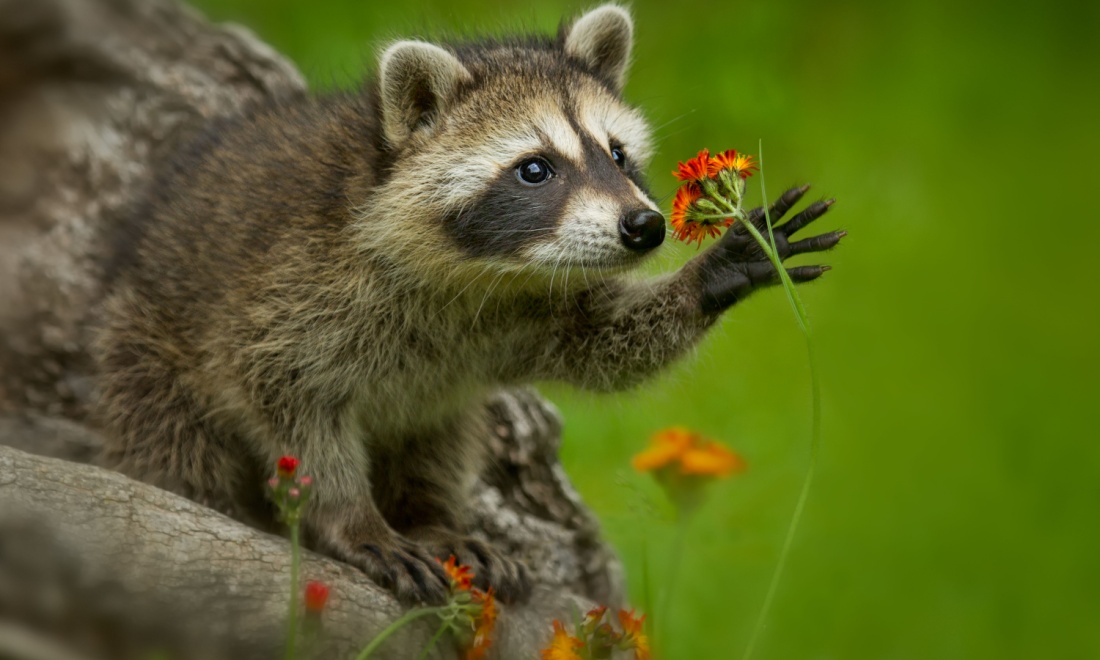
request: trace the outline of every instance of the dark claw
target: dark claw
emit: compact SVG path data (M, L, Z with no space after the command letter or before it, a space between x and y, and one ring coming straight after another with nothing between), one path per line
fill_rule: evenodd
M422 569L418 566L416 561L408 557L401 553L398 553L398 560L403 566L406 572L416 584L419 590L423 594L427 594L431 591Z
M842 230L826 234L815 236L789 244L790 255L795 255L804 253L824 251L830 249L839 243L840 240L847 235L847 232Z
M821 201L815 202L794 217L789 221L777 229L782 231L788 238L795 233L826 213L831 206L835 203L835 199L831 199L826 201Z
M818 278L825 272L832 269L826 265L816 265L814 266L802 266L790 268L787 271L793 282L807 282Z
M449 584L450 579L440 563L433 558L430 558L424 562L425 564L437 579L445 584Z
M491 560L491 550L484 544L476 540L471 540L466 543L466 546L471 553L476 557L478 562L484 566L489 564Z

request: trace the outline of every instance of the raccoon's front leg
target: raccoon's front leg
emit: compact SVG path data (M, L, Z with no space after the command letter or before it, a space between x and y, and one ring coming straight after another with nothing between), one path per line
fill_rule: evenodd
M469 535L465 511L470 495L469 490L483 463L484 444L490 432L485 424L483 407L475 405L470 411L402 438L388 447L375 447L372 451L372 476L374 496L382 513L396 530L443 561L453 554L459 563L472 567L477 585L484 589L492 586L500 599L506 602L526 601L532 586L528 569L523 563L509 557L490 545Z
M360 568L375 582L388 589L403 603L441 603L447 598L449 579L433 556L417 543L394 530L381 513L373 498L369 474L371 466L360 441L334 434L328 437L318 431L312 442L299 444L296 450L301 459L303 472L314 476L314 489L302 520L305 541L311 548Z
M728 231L718 243L674 273L658 279L634 283L611 281L590 288L560 314L562 324L552 346L544 353L534 376L560 379L593 389L614 390L629 387L658 371L690 349L724 311L759 287L779 282L774 267L746 229ZM826 250L836 245L846 233L838 231L792 242L790 236L826 212L832 202L816 202L773 231L780 259L797 254ZM772 221L778 220L806 193L807 186L786 191L771 208ZM825 266L802 266L787 270L796 282L813 280L829 269ZM758 207L748 214L755 226L764 225L764 211Z

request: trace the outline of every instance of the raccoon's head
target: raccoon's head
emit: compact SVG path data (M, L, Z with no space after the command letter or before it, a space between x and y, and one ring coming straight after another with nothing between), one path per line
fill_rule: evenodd
M390 156L389 174L381 193L407 238L431 245L455 263L491 264L505 270L528 269L547 273L560 268L583 268L588 273L618 270L635 264L665 240L665 221L647 192L642 176L650 155L650 131L638 111L622 102L621 93L631 54L633 26L629 13L617 5L604 5L563 26L557 37L483 41L440 46L418 41L401 41L390 46L381 56L377 97L382 137Z

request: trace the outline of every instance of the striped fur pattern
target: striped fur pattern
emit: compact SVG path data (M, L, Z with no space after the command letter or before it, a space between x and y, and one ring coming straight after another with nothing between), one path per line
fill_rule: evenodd
M563 27L559 35L438 45L412 41L394 43L381 55L378 77L356 93L286 101L211 125L202 137L167 161L127 233L120 235L115 280L97 350L100 366L100 418L109 436L108 460L119 469L273 529L273 513L263 496L263 484L280 454L295 454L315 480L315 493L303 522L307 544L363 569L406 601L440 601L448 584L432 557L455 554L506 600L522 599L530 589L526 568L471 536L462 515L465 493L480 468L486 420L482 401L496 388L553 378L600 390L622 389L652 375L690 348L725 307L748 292L738 258L761 259L716 248L670 276L641 282L622 274L646 257L619 240L623 214L654 207L641 176L650 155L649 131L639 113L619 98L632 44L632 20L621 7L606 4ZM534 156L550 164L554 175L538 187L517 180L517 166Z

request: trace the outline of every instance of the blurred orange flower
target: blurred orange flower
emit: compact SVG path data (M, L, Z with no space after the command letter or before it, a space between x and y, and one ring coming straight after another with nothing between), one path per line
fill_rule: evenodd
M483 592L477 589L473 589L473 603L481 607L480 613L476 619L474 636L471 645L466 652L463 660L482 660L485 656L492 643L492 633L494 629L498 611L492 588L491 586L487 591Z
M632 461L633 467L639 471L653 471L668 467L677 467L680 474L720 477L726 477L733 473L744 469L745 463L741 457L716 441L704 439L699 433L680 427L674 427L660 431L652 436L650 447L635 455Z
M635 617L633 608L628 612L624 609L619 611L619 617L624 635L624 643L628 644L635 650L635 660L649 660L651 656L649 641L643 630L645 615Z
M553 620L554 636L549 645L540 654L541 660L585 660L576 652L584 647L584 643L575 637L569 635L560 621Z
M445 563L436 558L436 561L440 563L450 579L452 590L457 591L469 591L472 585L473 573L471 567L463 565L456 565L456 558L452 554Z

